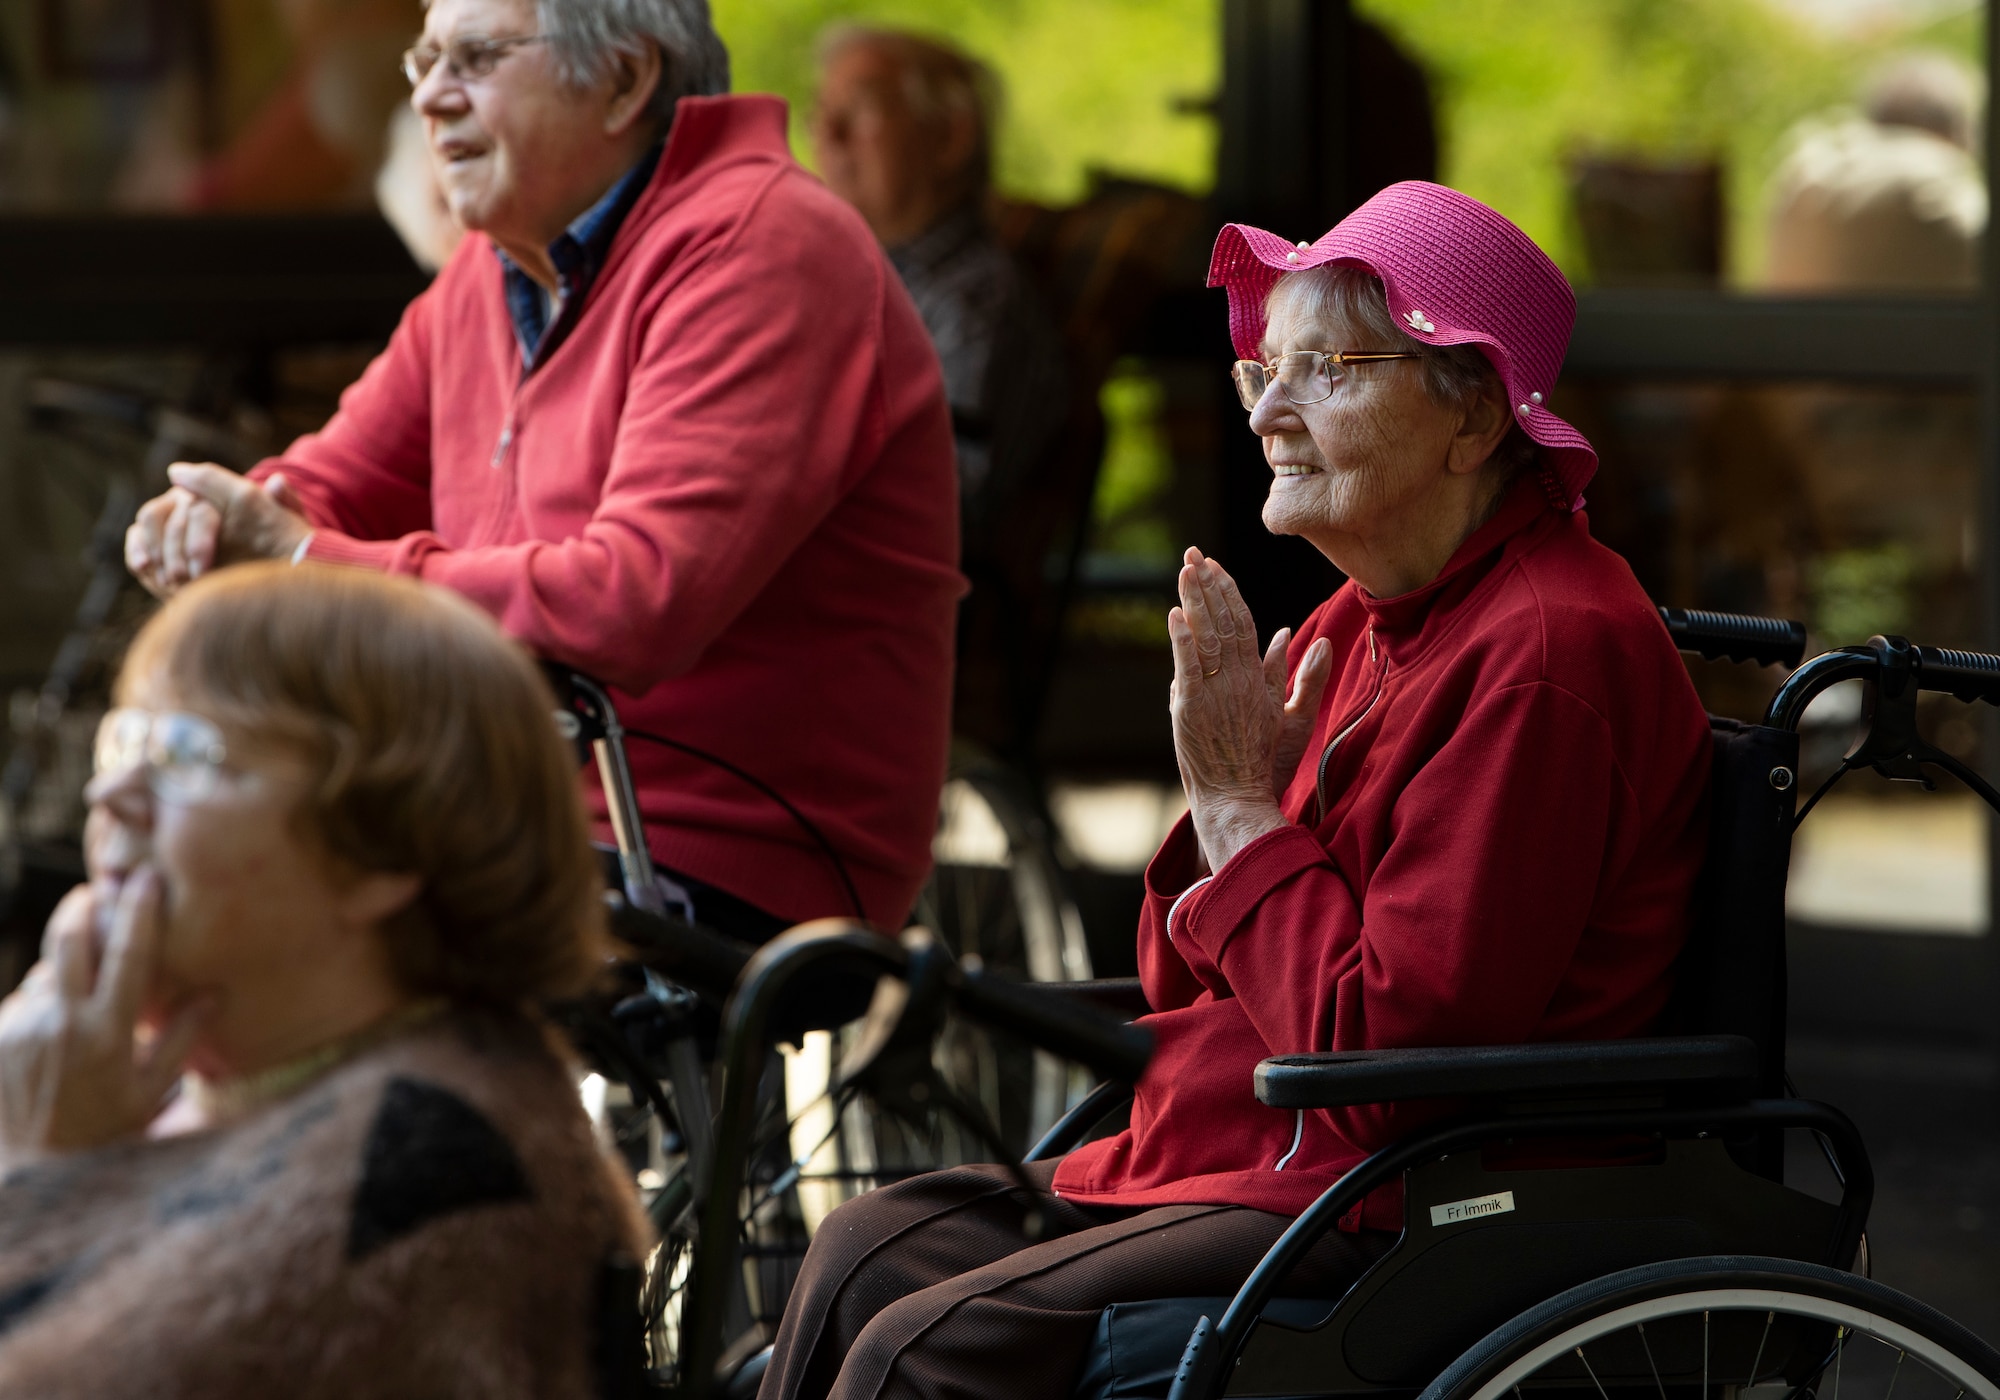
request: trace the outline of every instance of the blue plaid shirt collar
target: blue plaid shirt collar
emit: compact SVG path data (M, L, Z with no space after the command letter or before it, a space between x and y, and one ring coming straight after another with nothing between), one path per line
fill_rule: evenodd
M560 291L553 296L504 253L495 248L503 269L503 294L522 354L524 372L532 369L552 351L569 326L565 311L582 303L601 268L612 241L656 169L663 147L656 146L549 245L548 252L558 274Z

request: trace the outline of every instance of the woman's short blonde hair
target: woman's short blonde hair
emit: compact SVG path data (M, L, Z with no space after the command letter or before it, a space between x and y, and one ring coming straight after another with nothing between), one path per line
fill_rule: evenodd
M536 666L487 616L459 597L421 583L344 568L257 563L223 569L183 590L143 627L126 658L117 687L121 704L163 695L236 731L304 758L312 786L298 813L303 834L341 869L418 875L422 891L384 927L392 964L407 990L464 1001L510 1004L576 992L594 976L607 951L601 873L590 846L575 756L553 727L554 698Z

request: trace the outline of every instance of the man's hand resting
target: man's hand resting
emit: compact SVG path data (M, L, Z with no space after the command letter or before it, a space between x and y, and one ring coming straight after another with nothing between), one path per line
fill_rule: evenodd
M258 484L215 464L176 463L169 468L170 489L142 506L125 538L125 557L129 570L155 595L164 598L215 567L260 558L289 558L312 529L281 474Z

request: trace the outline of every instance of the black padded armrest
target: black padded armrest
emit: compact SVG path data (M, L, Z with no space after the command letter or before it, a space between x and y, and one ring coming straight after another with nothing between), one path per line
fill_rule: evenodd
M1412 1099L1753 1082L1760 1066L1756 1044L1738 1035L1452 1048L1432 1048L1322 1053L1268 1058L1256 1066L1254 1081L1257 1100L1272 1107L1302 1109L1391 1102Z
M1036 983L1037 989L1084 1001L1102 1010L1134 1019L1150 1013L1152 1009L1145 998L1139 978L1096 979L1074 982L1060 982Z

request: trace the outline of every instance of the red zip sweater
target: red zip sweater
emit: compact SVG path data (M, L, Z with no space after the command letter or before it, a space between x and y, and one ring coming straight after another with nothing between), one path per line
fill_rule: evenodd
M861 218L790 159L782 102L756 96L683 99L653 178L621 226L568 337L528 375L503 300L500 264L485 238L471 238L406 313L388 348L345 395L332 422L254 473L284 472L316 528L310 558L416 575L469 596L530 648L611 682L625 723L703 748L764 780L792 801L840 850L873 920L895 927L924 879L947 752L957 575L957 500L950 425L935 355L913 307ZM653 852L670 865L778 915L795 919L852 912L832 866L781 807L737 778L688 756L638 742L631 755ZM603 800L591 775L585 784L601 820Z
M1257 1103L1252 1070L1266 1056L1299 1052L1624 1037L1648 1030L1663 1010L1704 845L1710 742L1705 715L1670 639L1625 563L1589 537L1586 516L1551 510L1534 480L1523 480L1428 586L1394 599L1374 599L1349 582L1311 616L1289 648L1293 669L1315 638L1329 639L1337 662L1310 746L1281 803L1290 824L1253 842L1202 883L1193 833L1185 818L1150 864L1137 948L1158 1051L1138 1090L1129 1131L1072 1152L1055 1176L1062 1196L1104 1204L1229 1203L1295 1215L1366 1154L1410 1132L1435 1106L1368 1106L1298 1113ZM1377 1191L1342 1227L1401 1228L1400 1185Z

